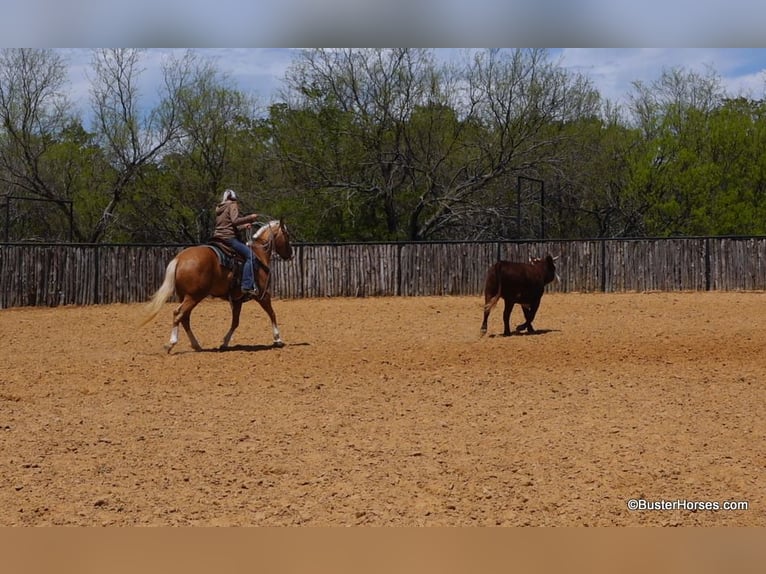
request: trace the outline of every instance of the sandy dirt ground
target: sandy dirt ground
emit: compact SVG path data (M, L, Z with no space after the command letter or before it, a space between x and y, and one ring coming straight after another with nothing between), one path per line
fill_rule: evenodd
M193 352L184 334L170 356L164 352L173 304L168 303L154 322L138 329L144 305L12 309L0 311L0 526L84 525L89 526L231 525L519 526L651 525L766 526L766 293L545 294L535 325L539 334L502 337L501 308L493 310L487 335L480 338L482 300L477 297L275 300L285 348L272 348L269 321L255 302L247 303L230 351L215 350L228 327L228 303L208 299L195 310L191 321L205 352ZM747 501L747 510L691 510L691 503L722 503ZM629 499L645 499L647 508L665 501L676 509L628 511ZM511 317L514 325L522 321L518 306Z

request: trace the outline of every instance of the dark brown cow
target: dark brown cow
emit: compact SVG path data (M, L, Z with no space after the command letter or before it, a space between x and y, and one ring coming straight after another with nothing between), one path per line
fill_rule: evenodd
M512 309L515 303L520 303L526 321L517 327L517 331L527 330L530 334L535 332L532 323L538 310L545 285L557 279L554 261L558 259L548 255L543 259L533 258L527 263L500 261L491 266L485 279L485 301L483 322L481 328L482 334L486 333L489 314L501 296L505 302L503 314L504 336L510 336L511 332L509 323Z

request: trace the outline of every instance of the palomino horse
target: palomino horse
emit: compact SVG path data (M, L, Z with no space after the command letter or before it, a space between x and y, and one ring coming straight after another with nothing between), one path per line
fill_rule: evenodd
M233 285L233 271L222 266L215 252L209 246L199 245L184 249L167 266L163 283L153 296L147 307L147 315L142 324L146 324L156 316L167 299L175 292L181 304L175 309L169 343L165 347L168 353L178 341L178 324L182 324L194 350L199 352L202 348L191 330L190 315L195 306L208 296L229 299L232 313L230 328L223 340L221 348L227 347L238 324L243 300L237 298L242 294L239 285ZM255 279L260 294L255 298L271 319L275 347L283 346L271 300L270 289L270 260L274 251L284 260L290 260L293 254L288 229L281 219L271 221L260 228L248 243L254 254L256 261Z

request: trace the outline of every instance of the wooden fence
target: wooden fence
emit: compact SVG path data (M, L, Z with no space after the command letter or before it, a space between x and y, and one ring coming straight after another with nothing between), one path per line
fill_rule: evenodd
M488 266L499 259L524 261L548 253L559 256L557 267L562 281L547 287L552 292L620 292L704 290L766 290L766 237L738 238L623 239L560 241L343 244L294 244L295 257L291 261L273 260L272 290L277 298L451 295L480 295ZM23 306L53 306L146 301L162 282L166 264L185 246L48 244L0 244L0 308Z

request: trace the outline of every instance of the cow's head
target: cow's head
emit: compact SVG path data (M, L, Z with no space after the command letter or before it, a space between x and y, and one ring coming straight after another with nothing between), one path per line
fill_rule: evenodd
M559 256L553 257L549 254L543 259L536 259L535 262L540 264L544 266L544 279L545 285L553 281L559 281L560 277L556 271L555 262Z

